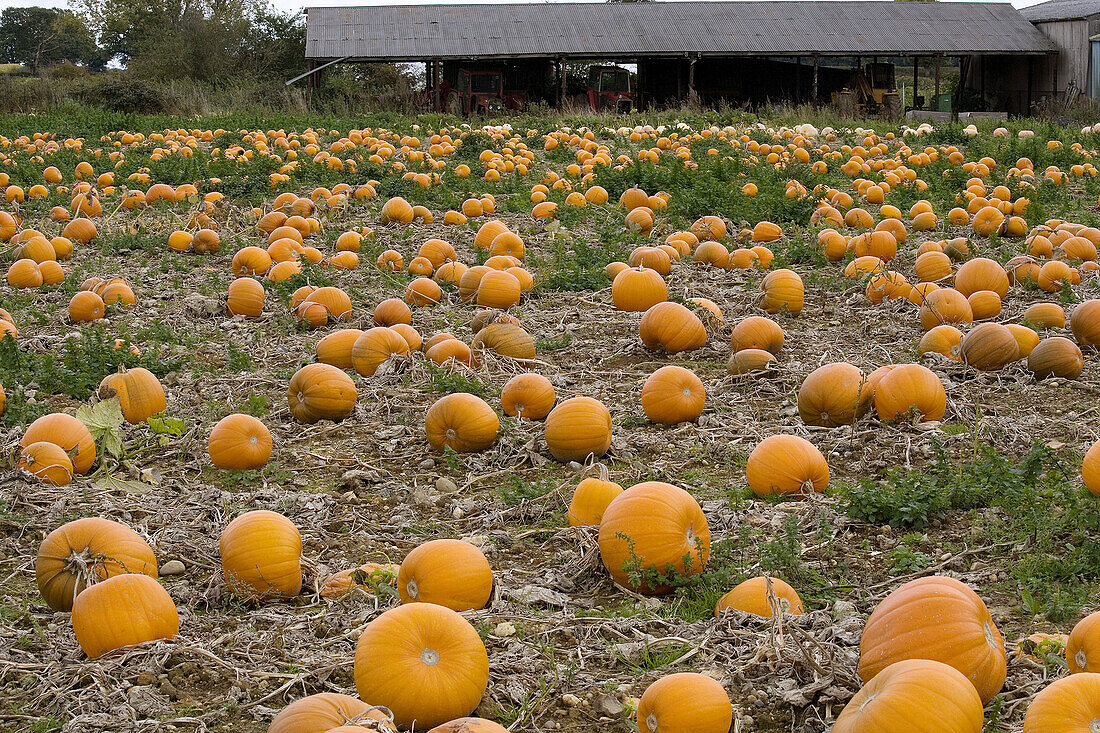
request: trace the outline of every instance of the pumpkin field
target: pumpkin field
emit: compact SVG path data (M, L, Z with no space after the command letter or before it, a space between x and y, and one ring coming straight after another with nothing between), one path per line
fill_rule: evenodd
M0 491L0 731L366 732L637 731L644 733L1100 732L1100 167L1100 127L1062 128L1036 119L971 126L758 118L742 112L687 112L619 117L526 117L489 123L440 117L288 118L0 117L0 433L6 463Z

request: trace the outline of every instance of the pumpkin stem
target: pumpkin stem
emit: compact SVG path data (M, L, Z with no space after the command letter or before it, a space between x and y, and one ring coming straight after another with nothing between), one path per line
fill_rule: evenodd
M646 726L651 733L658 733L658 722L655 713L650 713L646 718Z
M421 660L425 665L434 666L438 664L439 660L439 654L434 650L425 648L420 655Z
M1087 666L1087 658L1084 650L1078 650L1075 655L1074 660L1078 667L1082 670L1086 670Z

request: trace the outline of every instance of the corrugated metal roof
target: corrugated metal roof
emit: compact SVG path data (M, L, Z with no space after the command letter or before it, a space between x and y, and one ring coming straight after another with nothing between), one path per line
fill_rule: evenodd
M1061 20L1081 19L1100 14L1100 0L1049 0L1049 1L1021 9L1020 13L1031 22L1045 22Z
M547 57L614 58L697 55L704 56L781 55L1026 54L1055 52L1055 46L1009 4L978 2L847 1L837 2L634 2L312 7L307 9L306 58L317 60L347 58L355 60L408 61L439 59Z

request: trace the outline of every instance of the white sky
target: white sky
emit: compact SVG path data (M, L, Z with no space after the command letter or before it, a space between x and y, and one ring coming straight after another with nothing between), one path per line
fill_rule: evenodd
M492 3L498 0L418 0L357 0L272 0L273 5L284 11L298 10L307 6L356 5L424 4L471 3L479 2L484 3ZM63 0L0 0L0 9L8 7L44 6L49 7L66 7L67 3ZM1013 0L1012 4L1019 8L1025 7L1036 4L1044 0ZM544 2L548 0L527 0L534 2ZM508 0L522 3L526 0ZM1001 2L1002 0L980 0ZM550 2L567 0L549 0Z

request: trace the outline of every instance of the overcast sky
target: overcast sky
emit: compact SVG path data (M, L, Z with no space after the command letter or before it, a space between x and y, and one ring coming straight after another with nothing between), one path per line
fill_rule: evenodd
M422 0L418 3L411 0L398 0L394 2L383 0L272 0L273 4L280 9L286 11L298 10L308 6L361 5L421 4L426 3L434 4L452 2L497 2L497 0ZM0 0L0 9L15 6L31 6L66 7L68 3L64 0ZM1044 0L1015 0L1011 3L1017 7L1024 7L1042 2ZM1000 2L1004 0L981 0ZM533 0L537 2L542 2L547 0ZM514 0L520 2L525 0Z

